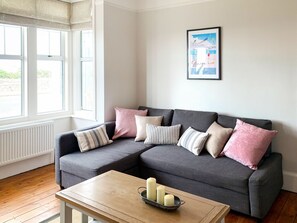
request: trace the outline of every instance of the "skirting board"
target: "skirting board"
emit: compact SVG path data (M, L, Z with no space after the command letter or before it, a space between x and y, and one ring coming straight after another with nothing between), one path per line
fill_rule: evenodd
M48 165L54 162L53 152L48 154L47 154L17 162L9 164L2 166L0 166L0 179L3 179L12 176L28 171L47 165Z
M283 189L289 191L297 193L297 173L287 171L283 171L283 176L284 182Z

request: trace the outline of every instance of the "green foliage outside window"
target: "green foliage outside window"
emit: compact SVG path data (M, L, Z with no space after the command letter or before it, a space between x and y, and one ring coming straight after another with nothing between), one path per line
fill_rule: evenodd
M21 77L21 73L20 71L14 72L9 72L2 70L0 70L0 79L19 79ZM50 77L50 73L48 71L40 70L37 75L38 75L38 77L42 78L46 78Z
M14 72L9 72L1 70L0 71L0 78L5 79L19 79L21 77L21 73L20 71Z

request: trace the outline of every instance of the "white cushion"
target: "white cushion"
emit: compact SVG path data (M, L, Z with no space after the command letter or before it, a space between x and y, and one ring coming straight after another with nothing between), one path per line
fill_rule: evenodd
M196 155L199 155L203 148L206 141L208 137L208 133L201 132L197 131L191 127L189 127L183 134L179 140L177 145L183 147L191 152Z

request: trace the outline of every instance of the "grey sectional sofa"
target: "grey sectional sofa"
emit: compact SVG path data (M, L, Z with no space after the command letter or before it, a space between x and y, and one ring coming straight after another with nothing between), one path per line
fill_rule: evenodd
M156 177L158 182L182 190L230 205L233 210L261 219L264 218L281 190L283 182L282 169L282 156L278 153L271 152L271 145L257 170L252 170L233 160L226 157L220 157L215 159L205 151L198 156L196 156L181 147L173 145L146 145L142 142L134 142L134 138L126 139L117 139L111 144L98 149L93 150L83 153L80 152L76 138L73 131L58 135L56 139L55 157L56 181L60 186L65 188L73 185L112 169L123 172L143 178ZM236 123L236 117L227 116L212 112L181 110L159 109L140 107L139 109L148 109L148 115L152 116L159 115L163 116L163 125L169 125L182 124L180 135L190 126L199 131L206 131L211 124L215 121L222 126L234 128ZM241 118L241 120L265 129L271 129L272 125L271 121L265 120ZM113 134L115 126L114 122L105 123L109 137L111 138Z

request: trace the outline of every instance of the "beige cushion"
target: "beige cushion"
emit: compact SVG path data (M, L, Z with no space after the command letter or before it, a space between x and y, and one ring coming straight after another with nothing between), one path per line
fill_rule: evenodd
M135 141L140 141L145 140L147 136L146 131L146 124L151 124L156 126L160 126L163 118L163 116L141 116L135 115L135 119L137 131Z
M157 126L149 124L147 124L146 127L147 137L145 141L144 140L144 144L177 144L179 138L180 130L181 125L180 124L172 126Z
M208 133L201 132L197 131L191 127L189 127L183 134L180 138L177 144L179 146L181 146L196 155L199 155L203 148L208 137Z
M99 127L92 129L89 130L76 132L74 133L77 138L78 144L81 152L85 152L89 150L97 148L105 145L110 144L114 141L110 140L106 132L106 126L104 125L99 126Z
M221 126L215 122L213 122L211 126L208 128L207 132L209 133L209 137L206 143L205 147L208 152L215 158L218 157L224 146L228 140L233 131L233 129L231 128L225 128Z

